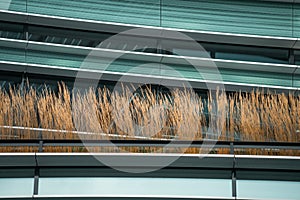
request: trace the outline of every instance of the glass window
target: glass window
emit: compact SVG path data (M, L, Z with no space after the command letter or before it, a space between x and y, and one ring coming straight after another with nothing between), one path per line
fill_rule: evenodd
M300 182L284 181L276 181L254 180L238 180L237 183L237 194L238 198L249 198L270 199L283 199L296 200L300 199L300 194L299 190L300 186Z
M29 40L33 41L66 45L90 47L96 47L108 49L113 49L154 53L172 54L174 55L210 58L212 54L216 59L237 60L241 61L262 62L269 63L288 64L289 53L288 49L271 48L236 45L220 44L201 42L197 43L190 41L167 39L162 40L154 37L140 36L119 35L115 38L113 33L99 32L74 30L61 28L56 28L30 25L28 28L29 34ZM9 35L5 32L2 37L18 37L10 32ZM155 47L159 42L164 51L158 51Z
M162 3L162 26L167 27L205 31L212 31L243 34L262 35L292 37L292 18L293 10L291 4L287 3L256 1L242 1L232 0L222 1L218 0L200 1L192 0L194 1L178 0L164 0Z
M295 64L299 65L300 63L300 50L295 50L294 52L295 60Z
M215 58L219 59L236 60L244 61L257 62L273 63L284 64L288 64L288 58L289 54L288 49L281 49L269 48L259 47L245 46L235 45L215 44L203 44L203 46L211 51L215 52Z
M34 179L32 178L0 178L0 196L31 196L33 193L33 187Z
M84 1L62 0L64 1L56 0L52 0L50 4L48 1L32 0L28 0L27 8L29 13L33 13L46 15L67 17L83 19L98 20L102 21L115 22L130 24L153 25L158 26L160 18L160 10L159 8L160 4L158 0L150 0L141 2L136 0L126 1L102 1L94 0Z
M24 25L15 23L1 22L0 23L0 38L4 38L15 39L24 40L25 38L24 29Z
M10 89L9 88L9 87L17 84L21 83L22 79L22 75L23 75L22 73L14 72L0 71L0 88Z
M208 196L231 197L231 180L223 179L203 179L181 178L122 178L116 177L114 178L41 178L39 186L39 194L42 195L106 195L163 195L188 196Z
M95 47L101 43L101 41L103 41L113 35L108 33L95 32L91 32L75 30L56 28L37 26L29 26L28 28L29 34L29 38L31 41L35 41L49 43L54 43L58 44L67 45L80 46Z
M3 10L17 11L22 12L26 12L26 5L27 1L23 0L1 0L0 3L0 9Z

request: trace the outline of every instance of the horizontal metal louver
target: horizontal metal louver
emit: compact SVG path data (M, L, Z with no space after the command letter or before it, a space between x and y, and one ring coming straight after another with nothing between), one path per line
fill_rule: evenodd
M113 62L109 66L105 65L105 59L97 59L94 61L93 59L85 60L86 56L55 52L32 50L28 49L25 59L24 51L18 49L8 48L1 48L0 56L1 61L17 62L47 66L55 66L64 68L77 69L82 67L82 63L85 62L84 69L99 70L99 71L104 70L107 72L113 72L129 74L137 74L141 76L146 75L177 78L182 79L190 79L202 81L204 80L211 81L220 81L246 84L253 84L289 87L296 86L295 83L300 83L296 79L293 86L293 74L288 73L265 71L258 71L252 70L241 64L238 69L232 69L228 68L221 62L218 63L218 72L216 75L216 70L204 64L200 67L200 73L192 65L167 64L170 69L161 69L160 63L138 60L128 60L120 59ZM221 80L217 77L220 76ZM137 66L143 66L142 68Z
M115 1L103 0L100 1L96 0L82 0L80 1L64 0L65 1L57 0L42 1L38 0L28 0L28 13L35 13L49 15L68 17L84 19L88 19L102 21L116 22L132 24L137 24L158 26L160 17L159 15L160 11L159 6L159 0L150 0L146 1L128 0Z
M187 1L183 0L163 0L162 22L162 26L169 27L198 30L248 34L278 36L285 36L292 37L292 4L257 1L239 1L233 0L229 1L217 0L191 0Z
M2 0L0 3L0 10L7 10L47 15L82 19L111 22L141 25L159 26L177 28L191 30L210 31L232 33L274 36L291 37L299 37L300 22L299 18L300 12L300 4L274 2L256 1L244 1L232 0L228 1L218 0L152 0L145 1L133 0L121 0L115 1L103 0L66 0L62 1L56 0L43 1L37 0Z

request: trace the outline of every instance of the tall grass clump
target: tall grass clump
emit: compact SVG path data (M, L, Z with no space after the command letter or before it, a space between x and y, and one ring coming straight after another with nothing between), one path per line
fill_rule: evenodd
M31 139L35 138L56 139L163 139L186 140L197 140L210 139L235 141L300 142L299 130L300 98L292 93L286 94L282 93L278 94L256 90L249 93L238 92L227 94L223 91L209 92L205 100L189 89L176 89L167 94L153 91L150 87L142 89L135 93L131 93L132 89L124 86L120 91L113 92L106 88L91 88L83 91L77 90L70 91L64 83L59 83L57 92L45 87L40 93L31 87L11 87L7 90L0 88L0 139ZM153 147L142 148L132 147L118 149L114 148L95 147L95 151L106 151L114 152L122 150L129 150L133 152L155 152L166 151L165 149ZM280 150L272 152L254 149L238 153L265 154L293 154L292 152ZM48 147L44 151L87 151L83 148L64 147ZM32 148L2 147L0 151L36 151ZM200 149L190 148L186 152L197 153ZM40 128L44 131L34 131L28 128ZM220 149L216 153L228 153L228 151ZM178 152L178 149L173 149L172 152Z

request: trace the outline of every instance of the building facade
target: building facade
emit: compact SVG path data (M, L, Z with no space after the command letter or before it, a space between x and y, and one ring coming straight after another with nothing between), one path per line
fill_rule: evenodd
M55 88L58 81L63 81L72 89L79 79L80 86L94 84L114 88L117 82L124 82L155 85L167 87L175 86L181 87L183 82L198 91L220 88L229 92L250 91L257 88L279 92L292 92L297 95L300 87L300 0L145 0L0 0L0 84L5 88L14 85L24 84L27 80L33 86L38 89L45 85ZM259 143L220 142L215 148L227 148L234 151L227 155L198 155L186 154L168 165L160 166L163 160L173 159L174 154L150 155L123 153L118 154L58 153L0 153L0 199L169 199L300 199L300 158L296 156L269 156L235 155L234 148L259 148L280 150L285 148L299 150L299 143ZM1 140L2 146L31 145L41 149L46 145L72 145L39 139L19 142ZM103 164L98 160L107 159L115 161L110 167ZM160 168L164 168L147 173L142 170ZM150 145L132 142L132 146ZM161 140L151 145L165 145ZM140 173L125 173L129 170Z

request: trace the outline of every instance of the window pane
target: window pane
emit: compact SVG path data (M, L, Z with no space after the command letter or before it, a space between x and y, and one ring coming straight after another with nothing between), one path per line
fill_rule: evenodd
M22 12L26 12L26 1L24 0L1 0L0 3L0 9L3 10L18 11Z
M80 1L66 0L62 1L58 0L52 0L50 4L48 1L32 0L28 0L28 13L36 13L46 15L86 19L115 22L125 23L132 24L153 25L158 26L160 17L159 15L160 11L159 6L160 5L158 0L139 1L140 0L120 1L98 0Z
M258 1L222 1L218 0L202 1L168 0L164 0L162 8L162 26L166 27L181 28L205 31L212 31L236 33L260 35L283 36L292 37L292 4L271 2L273 3Z
M191 196L208 196L231 197L231 180L221 179L199 179L177 178L40 178L39 194L42 195L105 195L166 195Z
M108 33L95 32L91 32L76 30L65 29L59 28L44 27L36 26L29 26L28 29L29 33L31 37L29 38L31 41L35 41L49 43L55 43L65 45L82 46L95 47L101 43L104 40L112 36L112 34Z
M25 39L24 30L24 25L20 24L4 22L0 22L0 37L3 38L7 38L14 39L23 40Z
M271 199L300 199L300 195L299 190L300 186L300 182L282 181L264 181L258 180L260 181L254 180L238 180L237 183L238 198L250 198Z
M294 52L295 60L295 64L299 65L300 63L300 51L299 50L295 50Z
M204 46L208 49L210 49L215 52L215 56L218 60L219 59L240 60L243 61L262 62L269 63L288 64L288 57L289 53L287 49L282 49L270 48L260 47L242 46L238 45L210 44L204 44Z
M33 193L33 182L34 182L33 178L0 178L0 196L31 196Z

